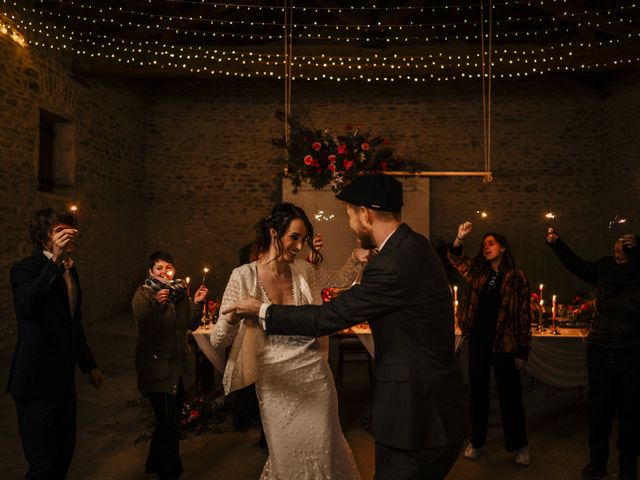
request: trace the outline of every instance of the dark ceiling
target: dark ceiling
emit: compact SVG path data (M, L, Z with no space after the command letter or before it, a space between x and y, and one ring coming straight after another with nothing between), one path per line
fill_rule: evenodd
M561 72L584 72L637 69L640 55L640 7L629 0L573 0L489 1L471 0L414 1L368 1L346 2L328 0L275 2L261 1L218 3L208 0L3 0L3 13L33 46L43 46L73 52L75 69L85 72L148 76L187 75L227 75L254 77L278 77L283 73L285 38L292 47L292 74L295 78L368 79L424 79L475 77L488 68L490 51L494 77L502 77ZM482 38L486 50L482 56Z

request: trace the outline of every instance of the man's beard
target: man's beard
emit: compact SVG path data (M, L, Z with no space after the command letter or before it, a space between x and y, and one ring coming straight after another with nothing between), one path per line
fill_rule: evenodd
M367 250L374 249L377 247L371 234L363 231L362 231L358 233L357 237L359 241L360 245L360 248L367 249Z

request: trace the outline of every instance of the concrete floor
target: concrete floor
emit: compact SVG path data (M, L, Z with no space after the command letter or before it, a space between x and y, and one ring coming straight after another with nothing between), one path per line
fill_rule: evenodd
M86 331L95 356L106 377L104 388L96 392L82 375L78 375L78 438L76 452L68 478L72 480L97 479L139 480L155 478L143 472L148 445L146 441L135 444L135 440L145 429L145 417L141 409L128 406L126 401L138 399L133 361L135 333L131 316L126 315L86 327ZM513 455L504 452L497 402L493 400L488 444L479 460L475 462L459 458L448 479L483 479L562 480L580 477L580 472L587 460L586 402L577 389L553 389L524 377L523 381L532 459L531 466L523 467L513 464ZM221 426L222 433L207 433L184 440L180 446L185 469L184 480L201 479L258 479L267 455L258 447L259 432L253 429L243 433L233 432L228 419ZM362 427L362 420L369 410L370 396L366 363L355 363L346 365L344 384L339 390L342 426L355 457L363 479L372 479L374 471L372 438ZM12 398L0 395L0 451L1 479L25 478L26 464L21 449ZM0 352L0 383L5 386L10 362L11 351ZM609 461L609 472L617 472L615 457Z

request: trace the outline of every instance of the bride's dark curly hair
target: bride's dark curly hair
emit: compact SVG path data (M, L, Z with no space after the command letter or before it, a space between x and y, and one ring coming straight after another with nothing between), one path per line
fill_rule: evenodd
M270 247L272 239L270 228L276 232L274 239L278 258L283 252L282 238L288 229L292 221L297 218L302 220L307 231L307 235L304 240L312 255L311 262L317 265L322 261L322 256L319 251L314 248L313 244L314 230L312 225L303 209L294 205L290 202L276 204L269 215L257 222L254 228L256 232L256 236L252 247L251 256L252 261L257 260L260 256L268 251Z

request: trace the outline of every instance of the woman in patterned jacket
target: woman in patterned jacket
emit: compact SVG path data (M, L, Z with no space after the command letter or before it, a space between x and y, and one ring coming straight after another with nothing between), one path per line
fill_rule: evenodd
M527 360L531 339L531 319L528 281L523 272L517 269L514 257L504 236L497 233L488 233L484 235L479 251L474 258L465 257L462 246L472 229L472 223L466 222L459 226L457 235L448 250L448 260L470 284L469 292L458 313L461 332L469 338L470 415L472 426L471 440L464 452L466 458L474 460L478 458L481 448L486 442L489 413L489 397L490 371L493 367L498 394L506 451L516 451L515 462L520 465L528 465L530 461L520 376L519 371Z

